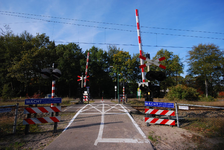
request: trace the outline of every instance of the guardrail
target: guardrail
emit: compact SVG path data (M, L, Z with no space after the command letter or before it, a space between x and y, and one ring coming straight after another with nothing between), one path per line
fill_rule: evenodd
M17 133L16 132L17 118L18 113L19 103L15 104L17 105L10 105L0 106L0 113L11 112L12 108L10 107L15 107L15 114L13 128L13 134Z

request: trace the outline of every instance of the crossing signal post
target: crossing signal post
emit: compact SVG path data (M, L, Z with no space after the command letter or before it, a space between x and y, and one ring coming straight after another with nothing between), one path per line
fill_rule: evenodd
M165 57L162 57L156 60L150 60L150 55L148 54L147 53L146 57L142 56L140 56L140 60L141 59L146 61L146 64L141 64L140 68L148 67L148 72L146 74L146 79L148 79L147 87L145 89L144 86L142 86L140 87L143 92L144 90L145 101L153 101L154 96L155 97L158 97L160 93L160 87L158 86L152 85L150 81L152 81L156 80L161 81L165 80L166 76L164 72L160 71L150 71L150 65L154 64L155 65L163 69L166 69L166 67L158 63L161 61L165 59ZM150 117L149 114L146 114L146 117ZM147 126L149 126L149 123L147 123ZM149 108L148 105L147 108Z

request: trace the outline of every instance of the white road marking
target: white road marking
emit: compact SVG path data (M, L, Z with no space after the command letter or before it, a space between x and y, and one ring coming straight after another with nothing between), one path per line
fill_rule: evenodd
M124 138L102 138L104 125L104 114L108 114L109 113L105 113L107 112L113 108L113 107L105 112L104 113L104 104L103 107L101 119L101 123L99 132L98 137L95 141L94 145L95 145L96 147L99 142L110 143L150 143L150 142L146 137L144 133L140 128L138 125L130 115L126 109L124 108L122 104L118 104L114 106L119 106L123 108L124 109L120 111L126 112L122 114L127 114L138 131L143 138L142 140L140 139ZM114 114L116 113L112 113L110 114Z
M148 141L142 139L138 139L126 138L104 138L99 141L97 142L111 143L148 143Z
M63 131L63 132L66 131L71 124L79 114L83 109L89 105L88 103L87 105L86 105L76 113L76 114L71 120L68 125Z
M104 106L103 104L102 111L101 122L99 131L98 136L98 137L95 141L94 145L97 145L98 141L102 140L103 131L104 127L104 112L105 114L104 110Z
M118 104L114 106L109 108L106 112L105 110L105 113L109 111L118 105Z
M128 112L127 114L136 128L145 140L149 142L146 143L150 143L150 141L149 141L144 133L138 125L134 120ZM124 108L122 105L120 106ZM127 111L127 110L126 109L126 111Z
M67 129L79 114L101 114L101 122L99 131L97 139L96 139L94 144L96 147L99 142L108 143L150 143L150 142L147 138L144 133L128 112L126 108L121 104L117 104L113 106L112 105L104 104L103 100L102 103L103 104L94 104L96 105L88 104L86 105L76 113L76 114L71 120L68 125L64 130L63 132L67 130ZM105 113L106 114L118 114L125 115L127 114L136 128L137 130L143 138L143 139L124 138L103 138L104 122ZM117 109L121 111L120 113L110 113L109 111L114 108ZM94 109L98 111L98 113L86 113L84 112L91 109ZM96 108L100 106L102 105L102 111ZM85 110L84 110L87 106L88 106L92 107ZM122 109L117 108L117 106L120 106ZM105 111L105 108L109 108L109 109ZM105 107L105 106L109 106L110 107Z

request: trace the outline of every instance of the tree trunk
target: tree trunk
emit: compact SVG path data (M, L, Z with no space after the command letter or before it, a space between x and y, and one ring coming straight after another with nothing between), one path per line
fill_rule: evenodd
M205 89L206 97L208 97L208 82L206 78L205 80Z

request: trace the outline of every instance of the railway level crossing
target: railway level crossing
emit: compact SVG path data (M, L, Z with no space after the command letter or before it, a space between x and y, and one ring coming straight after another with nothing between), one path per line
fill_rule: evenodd
M98 101L94 103L85 105L79 109L79 110L71 120L60 136L56 139L47 147L44 149L89 149L93 150L98 149L153 149L150 142L137 124L133 119L128 112L128 109L124 105L120 104L115 104L105 100L103 101ZM69 109L72 110L71 106Z

